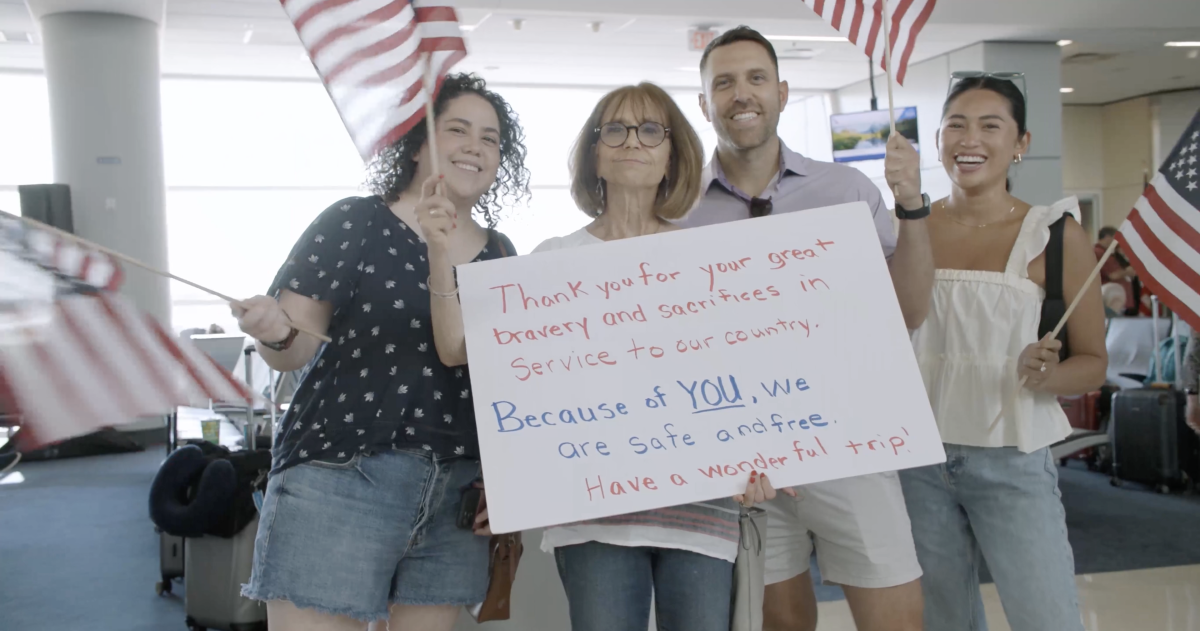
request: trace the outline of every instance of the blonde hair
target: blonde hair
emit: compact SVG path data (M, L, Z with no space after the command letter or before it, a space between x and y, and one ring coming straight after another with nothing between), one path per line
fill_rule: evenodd
M657 216L669 220L679 219L686 215L699 197L703 166L702 144L694 129L671 97L655 84L644 82L634 86L627 86L611 91L599 101L586 121L575 142L569 164L572 179L571 194L579 208L590 217L598 217L604 210L603 196L599 191L600 181L597 174L597 159L595 147L599 139L598 129L603 123L602 118L609 110L617 111L627 103L637 112L661 111L667 119L661 123L670 129L668 137L672 143L666 181L661 185L654 209Z

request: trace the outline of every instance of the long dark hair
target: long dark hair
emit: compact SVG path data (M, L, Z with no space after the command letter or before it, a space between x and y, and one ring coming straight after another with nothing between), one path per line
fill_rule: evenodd
M1011 80L984 75L962 79L952 87L944 103L942 117L944 119L951 104L959 97L968 91L977 90L989 90L1005 98L1009 103L1011 113L1017 125L1018 139L1023 138L1027 130L1026 123L1026 103L1024 95ZM1011 181L1006 178L1006 189L1011 192Z
M525 165L527 150L524 143L525 137L517 115L510 105L498 94L487 89L485 80L473 74L454 74L446 76L434 104L435 118L441 115L452 100L466 94L475 94L487 100L494 108L500 124L500 163L496 181L490 189L480 197L475 208L483 217L489 228L495 228L503 202L511 205L529 197L529 172ZM417 169L416 156L428 139L427 125L423 123L415 126L404 136L378 153L370 162L366 185L369 190L391 204L412 185Z

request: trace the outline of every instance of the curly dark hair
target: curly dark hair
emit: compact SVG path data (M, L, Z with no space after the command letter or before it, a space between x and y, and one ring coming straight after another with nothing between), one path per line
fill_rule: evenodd
M496 228L503 202L514 204L530 197L529 184L530 174L525 165L527 152L524 132L517 115L508 102L495 92L488 90L484 79L474 74L459 74L447 75L435 101L435 118L441 115L452 100L465 94L475 94L487 100L495 109L500 125L500 163L496 181L490 189L481 196L475 207L485 220L489 228ZM396 142L380 151L369 163L366 187L389 203L394 202L413 182L417 168L416 155L426 143L428 134L426 124L418 124Z

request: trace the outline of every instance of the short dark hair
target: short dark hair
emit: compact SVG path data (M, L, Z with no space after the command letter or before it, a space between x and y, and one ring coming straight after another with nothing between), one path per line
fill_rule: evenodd
M744 25L740 25L734 28L724 32L717 36L706 46L700 61L700 70L703 74L708 58L714 49L734 43L746 41L757 43L766 49L776 72L776 77L779 78L779 65L775 49L768 39L756 30Z
M524 131L514 110L504 98L489 89L484 79L472 74L459 73L446 76L435 100L435 122L454 99L467 94L474 94L487 100L496 112L500 125L500 163L496 180L488 191L481 196L475 207L489 228L495 228L502 208L530 197L529 184L530 174L525 165L526 152ZM375 155L369 164L366 188L389 203L395 202L413 183L417 168L416 156L428 140L428 126L423 122L416 125L404 136Z
M1118 232L1116 228L1111 226L1105 226L1100 229L1098 233L1098 238L1103 239L1107 238L1114 237Z

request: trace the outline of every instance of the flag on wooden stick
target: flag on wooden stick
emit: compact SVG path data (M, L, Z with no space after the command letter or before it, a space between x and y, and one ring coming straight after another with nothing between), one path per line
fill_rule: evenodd
M281 0L281 4L294 25L307 52L364 161L403 136L423 118L426 98L435 98L445 75L467 53L455 10L447 0ZM437 77L437 85L426 91L424 75L426 53Z
M27 228L20 222L0 216L0 267L5 271L0 287L0 409L20 418L22 448L29 449L133 421L139 417L166 414L179 405L207 407L210 402L247 403L255 399L249 389L189 341L175 339L153 318L137 309L126 299L102 289L110 284L111 276L90 276L106 280L98 287L88 284L88 274L80 276L63 273L68 268L43 263L47 250L37 246L46 236L43 231Z
M885 11L882 0L801 0L869 57L880 59L881 68L887 71L882 49L877 50L877 45L881 32L886 32L891 40L889 49L895 61L893 69L896 82L903 86L907 68L917 38L933 11L936 0L893 0L887 7L891 9L890 22L885 30L883 26Z
M1116 239L1143 284L1194 329L1200 330L1200 111L1196 112L1190 124L1149 184L1118 231Z

